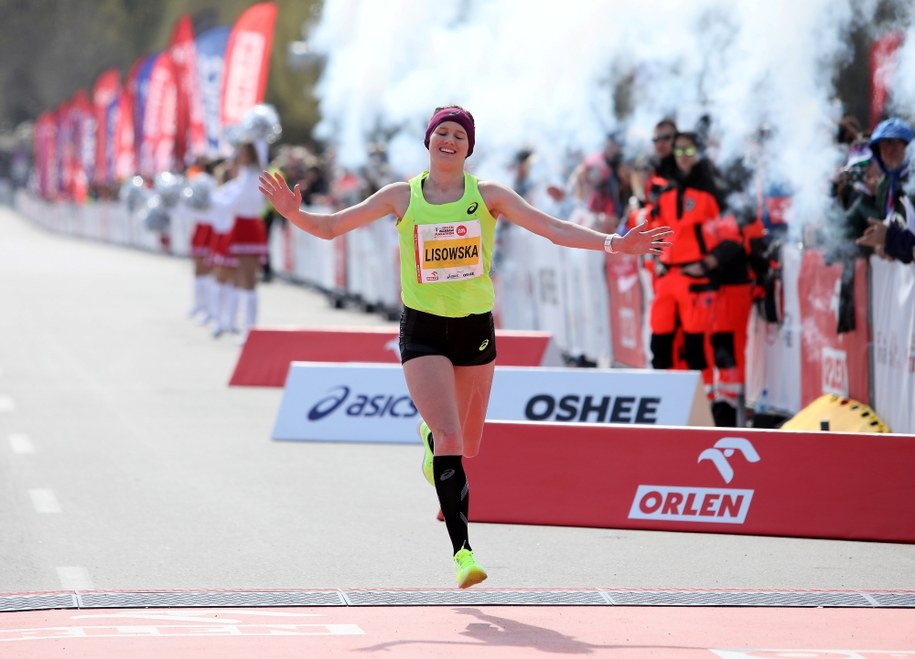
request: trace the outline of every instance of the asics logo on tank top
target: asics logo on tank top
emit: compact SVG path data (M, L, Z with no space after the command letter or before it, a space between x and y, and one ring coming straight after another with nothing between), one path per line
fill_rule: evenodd
M696 203L695 199L689 198L687 198L685 204L685 212L689 212L695 209Z
M474 202L467 208L466 212L469 216L473 214L477 211L478 207L478 203Z

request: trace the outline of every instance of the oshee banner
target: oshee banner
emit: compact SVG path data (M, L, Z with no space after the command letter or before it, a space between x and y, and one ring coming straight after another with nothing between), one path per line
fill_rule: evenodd
M675 425L712 425L699 373L691 371L635 371L602 369L528 368L497 367L488 414L490 419L571 423ZM293 362L289 370L283 398L272 435L275 440L344 441L398 443L419 443L415 428L419 416L408 392L400 365L354 363Z

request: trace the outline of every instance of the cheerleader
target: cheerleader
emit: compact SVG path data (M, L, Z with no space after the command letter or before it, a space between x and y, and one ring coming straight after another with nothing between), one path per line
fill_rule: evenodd
M262 165L254 143L246 142L237 146L234 164L235 168L235 177L214 192L214 206L233 217L231 228L218 244L220 250L217 263L221 262L224 280L231 274L224 271L232 268L233 281L227 280L222 284L229 287L227 313L222 323L214 326L214 336L218 336L224 331L236 331L234 321L240 301L244 309L241 342L245 339L249 330L256 324L258 311L258 299L256 287L260 266L266 259L268 251L267 234L262 217L265 201L258 188L258 178Z

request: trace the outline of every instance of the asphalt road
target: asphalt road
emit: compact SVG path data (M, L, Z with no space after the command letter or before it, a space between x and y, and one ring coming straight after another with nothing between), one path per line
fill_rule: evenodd
M189 261L69 238L40 230L4 206L0 216L0 594L68 590L398 588L453 588L450 548L433 493L420 474L420 446L274 442L269 437L282 395L281 389L228 387L239 349L229 336L215 340L186 317L192 287ZM915 590L915 546L865 542L485 524L475 524L470 533L478 557L491 573L486 585L495 588L625 588ZM381 317L331 308L323 297L300 287L277 281L260 286L262 326L341 326L386 324Z

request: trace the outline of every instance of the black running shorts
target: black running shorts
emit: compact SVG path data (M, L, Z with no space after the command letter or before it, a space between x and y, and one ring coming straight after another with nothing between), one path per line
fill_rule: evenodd
M405 308L401 316L399 344L402 364L413 358L430 355L441 355L446 357L456 366L472 366L485 364L495 360L496 354L494 320L491 312L483 314L475 314L458 318L445 317Z

